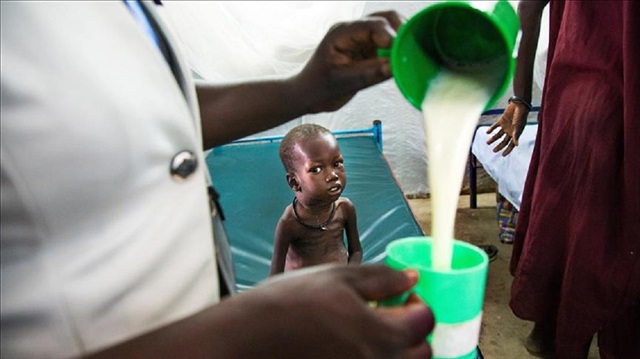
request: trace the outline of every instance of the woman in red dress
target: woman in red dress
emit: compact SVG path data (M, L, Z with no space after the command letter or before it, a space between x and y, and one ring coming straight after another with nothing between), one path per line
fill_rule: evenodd
M536 142L527 178L517 225L510 270L514 276L510 304L515 316L536 323L525 345L533 355L563 358L586 358L593 338L597 333L601 358L640 358L640 37L640 3L636 1L551 1L548 59ZM542 11L548 1L520 1L519 12L523 32L514 82L514 95L498 124L502 131L490 143L501 140L493 151L513 148L525 124L531 100L533 65Z

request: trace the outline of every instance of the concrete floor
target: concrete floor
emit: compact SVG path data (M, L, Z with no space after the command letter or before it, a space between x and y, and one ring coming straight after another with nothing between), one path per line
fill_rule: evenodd
M485 359L523 359L536 358L527 352L523 344L532 327L532 323L521 320L514 316L508 305L512 278L508 270L512 246L508 244L502 244L498 239L498 228L496 208L496 193L485 193L478 195L477 209L469 209L469 196L463 194L460 198L456 220L456 238L475 244L494 244L499 250L496 260L490 262L488 274L483 312L483 318L479 344ZM421 227L426 234L430 234L430 199L409 199L409 204ZM588 358L593 359L599 358L596 345L594 340Z

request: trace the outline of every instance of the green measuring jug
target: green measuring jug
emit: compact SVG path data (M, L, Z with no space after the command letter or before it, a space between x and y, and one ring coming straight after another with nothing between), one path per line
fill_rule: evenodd
M501 97L509 86L515 70L514 48L520 25L517 15L512 5L506 0L498 1L444 1L430 5L417 13L399 28L397 35L390 49L382 49L378 54L389 58L394 79L400 91L413 106L420 110L430 82L443 69L459 72L486 71L493 71L500 80L485 108L490 109Z

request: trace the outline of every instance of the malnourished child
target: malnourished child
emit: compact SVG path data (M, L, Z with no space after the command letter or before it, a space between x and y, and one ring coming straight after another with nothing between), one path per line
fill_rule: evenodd
M271 264L270 275L290 270L333 262L359 264L362 259L362 249L359 237L355 207L349 199L341 196L347 181L343 158L337 140L329 130L316 124L303 124L294 128L285 136L280 145L279 153L286 172L286 181L295 194L292 203L286 207L276 227L274 245L274 250ZM346 246L343 238L346 232Z

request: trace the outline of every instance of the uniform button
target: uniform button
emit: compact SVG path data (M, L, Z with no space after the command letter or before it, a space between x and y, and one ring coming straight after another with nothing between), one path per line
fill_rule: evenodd
M191 151L185 150L176 154L172 159L170 165L170 173L172 177L176 180L184 180L196 171L198 164L197 157Z

